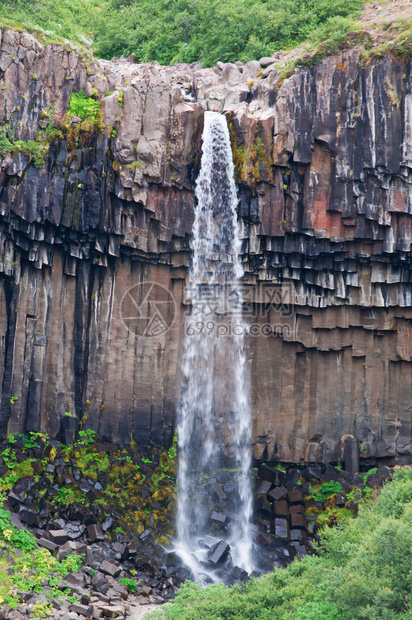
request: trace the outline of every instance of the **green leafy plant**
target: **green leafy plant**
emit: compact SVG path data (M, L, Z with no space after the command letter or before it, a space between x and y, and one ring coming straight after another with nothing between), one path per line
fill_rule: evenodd
M85 95L84 90L82 90L78 93L72 93L70 101L68 112L69 115L77 116L83 120L88 120L95 121L97 118L97 114L100 108L100 103L91 98L87 98Z
M367 483L367 480L369 476L377 473L378 472L378 468L373 468L370 470L365 474L362 477L365 484Z
M337 481L324 482L326 483L321 484L315 496L315 501L325 501L329 497L336 493L341 492L343 487L341 483Z
M66 556L58 566L56 564L56 570L64 576L70 573L78 571L84 563L85 557L84 555L75 555L69 554L71 555Z
M35 549L36 545L34 535L27 531L17 529L11 522L10 513L6 510L0 508L0 535L3 540L24 551L31 551Z
M80 430L78 434L78 439L76 443L77 444L92 445L95 441L95 431L91 429L86 429L88 430Z
M121 578L120 577L119 582L126 587L129 591L133 593L135 592L137 588L137 584L136 580L131 579L127 578Z
M50 604L37 601L34 605L31 611L30 617L33 618L41 618L39 619L47 618L50 616L53 608Z
M9 139L4 128L0 128L0 157L4 157L5 155L13 150L13 144Z
M9 446L1 453L1 455L5 463L9 469L12 469L16 467L17 463L17 458L15 453L13 449Z

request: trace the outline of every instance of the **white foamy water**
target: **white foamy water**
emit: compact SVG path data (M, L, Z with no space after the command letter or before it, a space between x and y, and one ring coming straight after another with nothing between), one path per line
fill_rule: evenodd
M192 301L192 315L187 317L183 370L183 382L178 422L179 469L178 478L177 536L176 550L201 582L205 572L211 574L201 563L207 558L208 552L198 540L210 532L211 501L204 485L209 480L216 480L215 476L224 466L232 477L230 493L230 524L227 532L216 535L230 544L233 563L250 572L252 568L252 547L249 525L252 509L250 478L251 453L250 440L251 425L245 350L245 335L247 328L242 316L243 295L240 280L244 273L240 260L241 245L236 211L238 202L229 132L225 117L217 113L206 111L200 172L196 184L196 202L192 244L193 254L189 275L187 296Z

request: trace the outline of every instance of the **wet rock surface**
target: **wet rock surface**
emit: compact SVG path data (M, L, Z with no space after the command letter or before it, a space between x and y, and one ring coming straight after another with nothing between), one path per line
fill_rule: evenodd
M3 392L0 408L0 433L43 429L57 436L65 411L72 411L80 421L87 411L88 423L102 438L127 440L131 434L140 445L168 443L174 427L181 382L179 350L183 341L187 298L184 285L189 257L194 198L204 108L225 112L231 131L239 192L245 278L254 333L250 340L254 456L260 460L279 459L290 462L340 460L343 439L349 432L364 444L363 458L411 454L411 327L410 249L411 239L411 61L387 57L363 67L359 50L345 51L283 80L276 58L240 64L220 64L212 70L195 65L139 65L126 61L89 61L61 45L42 45L30 34L6 30L2 36L0 55L0 122L16 139L31 140L48 121L41 114L54 108L57 126L67 110L71 93L83 89L101 100L105 124L114 129L73 134L78 119L69 119L73 139L52 140L44 164L37 169L22 152L0 156L0 267L3 277L0 294L0 370ZM165 321L169 328L152 339L143 338L123 322L122 301L132 287L145 280L159 283L174 295L174 311ZM217 413L224 418L225 404L216 402ZM69 442L72 429L62 430Z

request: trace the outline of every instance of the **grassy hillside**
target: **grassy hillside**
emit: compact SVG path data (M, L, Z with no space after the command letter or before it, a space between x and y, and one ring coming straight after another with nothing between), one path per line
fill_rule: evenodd
M294 620L389 620L412 619L411 595L412 591L412 469L403 469L395 472L394 480L386 485L373 505L365 503L361 506L358 518L345 521L338 527L324 530L318 550L319 554L295 561L285 569L279 569L245 585L229 588L220 584L201 589L196 584L186 583L173 603L150 616L154 620Z
M85 44L90 43L97 56L108 57L133 54L138 62L157 60L162 63L201 61L206 66L212 66L219 60L224 62L255 59L282 49L289 49L306 40L312 38L319 27L326 31L333 30L335 18L356 18L364 4L361 0L111 0L3 0L0 4L0 17L8 23L12 20L23 23L30 28L42 27L50 37L59 36Z

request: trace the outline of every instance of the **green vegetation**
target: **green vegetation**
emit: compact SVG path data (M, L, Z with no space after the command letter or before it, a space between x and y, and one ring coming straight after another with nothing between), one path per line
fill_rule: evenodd
M121 578L120 577L119 582L123 585L131 592L135 592L137 588L137 584L136 580L131 579L127 578Z
M24 551L33 551L36 547L34 538L28 531L17 529L11 522L10 513L6 510L0 508L0 538L4 539L14 546Z
M78 93L72 93L71 97L68 111L68 115L73 115L79 117L83 121L87 120L96 121L98 112L100 107L99 102L91 98L87 98L83 90Z
M146 529L152 530L154 544L168 545L170 539L166 536L173 533L169 518L174 513L176 461L176 435L171 447L160 452L155 449L142 461L134 443L124 448L107 448L95 441L95 430L83 429L76 434L74 445L68 446L51 442L45 433L11 434L0 455L1 462L9 469L0 479L0 506L18 481L30 479L30 489L25 496L38 509L45 507L50 517L61 516L75 507L84 515L94 511L101 524L109 515L114 518L113 528L106 533L113 541L133 533L139 535ZM15 608L22 603L19 593L30 591L40 593L48 586L46 597L75 602L78 597L72 596L69 588L61 590L62 577L80 569L85 557L71 554L60 561L47 550L38 548L31 532L13 525L10 513L0 507L0 605L5 604ZM48 617L52 608L51 602L38 604L32 612L32 618ZM94 483L99 482L99 490L91 489L90 494L79 488L86 481ZM124 579L120 581L133 593L137 587L135 579ZM59 485L62 474L65 479L64 485ZM146 493L141 492L144 484Z
M103 121L103 112L99 102L92 98L87 98L83 90L78 93L72 93L68 111L59 121L55 120L55 109L43 108L41 115L43 122L43 128L38 129L35 139L26 141L20 140L15 140L15 126L10 123L0 126L0 158L4 158L7 153L15 154L20 153L28 157L35 167L43 167L51 142L57 139L67 138L67 144L69 149L90 145L95 134L108 130ZM13 405L19 398L12 396L9 401ZM72 122L72 116L80 118L81 122ZM69 412L64 412L68 417L73 415Z
M20 140L13 142L10 140L4 128L0 126L0 157L4 157L8 152L15 153L19 152L24 155L29 157L33 162L36 167L41 167L43 163L48 150L48 144L44 143L41 141L30 140L26 142ZM11 405L17 400L17 396L10 399Z
M186 583L172 604L150 615L151 619L176 620L226 620L230 619L243 620L367 620L383 620L412 619L411 595L412 591L412 468L396 470L393 482L386 484L374 504L363 501L360 506L359 518L342 520L335 528L323 528L318 554L295 560L285 569L279 569L258 579L252 579L248 584L229 588L219 584L202 589L196 584Z
M326 36L344 23L334 21L337 17L343 19L356 15L362 7L362 0L225 0L219 3L214 0L141 0L90 0L86 3L79 0L3 0L0 9L0 17L8 23L12 20L23 23L48 40L60 40L64 37L86 45L93 42L94 51L105 58L133 54L138 62L157 60L160 64L200 61L206 66L212 66L219 60L224 62L255 59L282 49L289 49L312 37L312 33L319 28L317 37Z
M19 591L32 591L36 593L41 593L46 582L52 587L45 596L50 600L51 597L65 599L70 590L64 593L55 586L67 574L77 571L81 567L84 558L82 556L68 555L60 562L45 549L37 549L35 538L31 532L18 528L12 524L10 514L7 510L0 509L0 550L6 551L13 561L13 571L9 572L9 561L4 553L0 560L0 605L4 603L14 608L19 604ZM39 603L38 608L33 609L32 616L38 618L47 617L52 606L47 603Z
M152 529L154 542L164 545L169 543L165 536L173 534L170 520L174 512L175 500L175 479L177 463L177 438L175 434L171 447L161 452L154 448L150 456L141 458L133 443L122 449L107 449L95 440L95 431L91 429L80 429L77 434L73 445L51 445L45 433L10 434L8 444L0 455L8 470L0 479L0 504L2 495L11 490L20 479L30 477L34 482L31 501L45 503L50 514L55 516L60 515L70 507L76 506L82 512L87 511L94 502L100 506L98 512L102 521L115 511L117 520L113 527L114 532L120 534L133 533L139 535L146 529ZM66 477L71 483L56 487L53 482L59 483L61 474L54 471L55 460L63 461L64 465L60 465ZM99 489L89 494L80 488L81 479L86 479L91 486L99 482ZM16 445L26 455L24 460L16 457ZM152 501L159 503L157 507L151 506ZM144 484L146 493L141 493Z
M329 497L336 493L342 492L342 484L337 481L332 481L330 482L326 482L321 484L315 496L315 501L325 501Z

